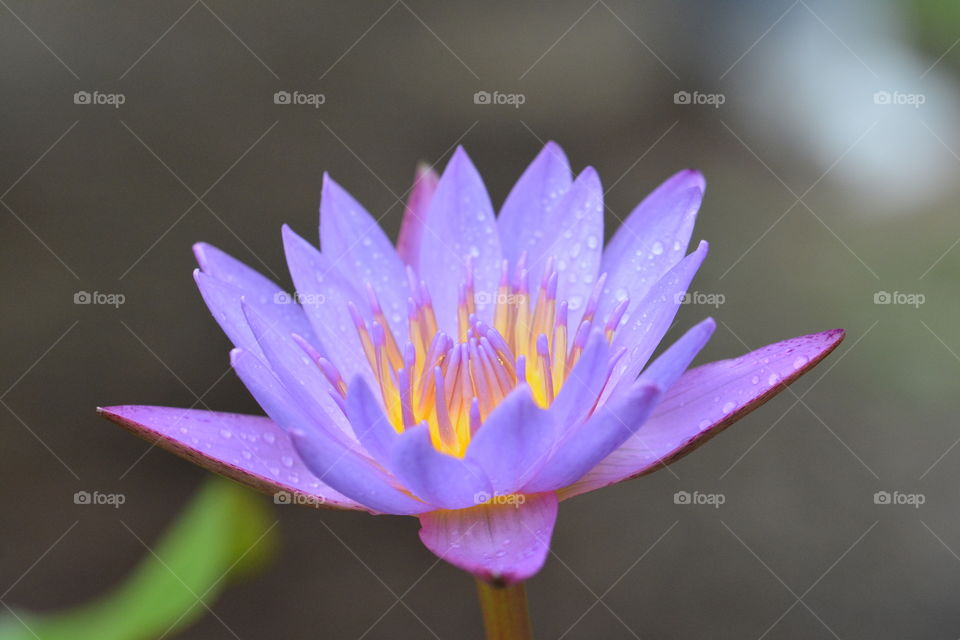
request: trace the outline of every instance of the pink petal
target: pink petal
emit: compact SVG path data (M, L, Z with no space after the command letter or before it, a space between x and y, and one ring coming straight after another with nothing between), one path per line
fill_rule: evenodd
M845 336L843 330L835 330L803 336L766 346L735 359L714 362L689 371L673 386L640 431L576 483L560 492L564 499L648 473L677 460L699 446L737 420L774 396L829 354Z
M538 572L545 562L557 514L557 497L552 493L516 496L514 504L506 501L453 511L435 511L420 516L421 524L420 536L425 546L442 559L485 580L508 585L525 580Z
M443 173L429 207L418 266L418 274L427 284L441 329L450 335L457 335L457 311L459 288L467 279L467 263L472 262L476 293L487 293L486 298L492 300L499 281L501 264L501 250L492 205L480 175L462 147L458 147ZM477 305L478 312L483 318L490 305L482 302L483 297L478 296Z
M286 492L304 497L300 502L314 506L362 510L366 508L322 483L307 469L294 449L287 433L267 417L152 406L115 406L97 409L102 416L127 429L147 441L205 468L266 493Z
M525 251L533 264L542 264L556 234L556 227L550 224L550 212L570 187L572 181L569 163L561 147L553 141L547 143L521 176L508 195L496 219L504 257L514 264Z
M420 252L421 244L428 208L439 181L439 177L434 170L426 165L418 166L413 188L408 198L397 242L397 252L404 263L416 267Z

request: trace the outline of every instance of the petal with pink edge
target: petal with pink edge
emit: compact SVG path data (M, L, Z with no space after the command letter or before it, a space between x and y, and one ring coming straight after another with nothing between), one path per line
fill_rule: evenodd
M467 280L468 262L472 263L476 292L490 295L477 297L477 312L484 319L488 319L489 304L483 300L493 300L500 277L501 261L501 248L492 206L481 176L462 147L458 147L443 173L429 207L418 264L418 274L426 283L432 298L440 327L450 335L457 335L457 310L460 285Z
M688 371L670 390L640 431L573 485L560 492L564 499L652 472L683 457L731 424L770 399L828 355L844 338L844 330L834 330L803 336L766 346L737 358L710 363Z
M361 510L366 508L324 484L307 469L294 449L288 434L267 417L152 406L115 406L97 409L101 415L148 441L202 467L266 493L287 492L304 498L298 502L312 506Z
M425 164L417 167L414 185L408 197L397 243L397 252L404 263L416 267L421 245L428 209L440 178L433 169Z
M502 206L497 220L497 224L503 250L503 257L514 264L525 251L530 261L542 265L542 255L551 247L553 228L549 223L549 213L570 187L572 180L570 165L562 149L557 143L550 140L523 173L508 195Z
M546 560L557 513L557 499L554 493L514 496L514 502L506 500L462 510L430 512L420 516L421 525L420 536L425 546L442 559L482 579L499 584L508 585L525 580L538 572Z

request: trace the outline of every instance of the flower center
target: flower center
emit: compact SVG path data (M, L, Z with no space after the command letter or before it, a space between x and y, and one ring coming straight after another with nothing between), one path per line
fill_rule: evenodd
M460 285L457 313L458 335L454 338L439 330L429 291L408 266L407 274L412 295L408 300L408 335L403 347L394 335L371 286L366 287L374 320L368 325L354 305L349 306L366 358L378 384L389 421L398 432L426 421L436 449L462 458L473 435L496 406L522 381L529 385L536 403L545 409L554 401L581 355L594 326L598 326L596 314L606 275L597 280L572 338L568 329L568 304L557 300L558 274L552 259L548 261L534 299L531 293L525 255L517 261L512 279L507 261L503 261L497 293L475 292L472 268L468 267L466 281ZM604 333L609 342L630 301L622 300L605 320ZM331 364L320 358L319 364L342 397L346 396L346 385ZM478 304L493 307L493 326L479 320L476 315ZM611 357L607 378L624 350Z

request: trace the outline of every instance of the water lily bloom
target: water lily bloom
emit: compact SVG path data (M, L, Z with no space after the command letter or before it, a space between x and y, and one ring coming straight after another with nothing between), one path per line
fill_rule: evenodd
M231 365L269 417L147 406L119 406L102 409L103 415L154 443L225 476L294 501L344 509L419 517L422 542L439 557L487 581L510 585L534 575L545 563L560 501L653 471L677 460L780 391L832 351L844 337L841 329L781 341L736 358L687 369L714 332L714 320L703 320L652 359L708 250L706 241L686 253L706 183L700 173L688 170L672 176L638 205L604 247L604 205L600 179L591 167L574 177L561 147L549 142L521 176L497 215L478 172L463 149L456 150L441 176L421 168L409 198L396 248L374 218L338 184L324 176L320 207L321 250L285 226L282 236L295 296L212 245L196 244L196 281L207 305L233 344Z

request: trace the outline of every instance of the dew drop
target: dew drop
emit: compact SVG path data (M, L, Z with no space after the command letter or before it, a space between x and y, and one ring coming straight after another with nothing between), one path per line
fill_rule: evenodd
M651 248L651 252L655 255L660 255L663 253L664 249L662 242L656 240Z
M768 378L768 384L772 385L776 384L780 381L780 377L777 373L772 373Z
M806 365L809 360L806 356L798 356L793 362L793 367L796 371Z
M263 438L265 442L269 444L273 444L275 441L275 436L273 433L267 432L263 434Z
M223 438L227 439L231 438L233 434L232 433L229 429L220 429L220 434Z

